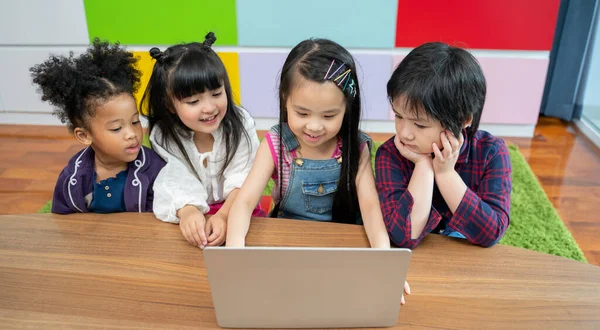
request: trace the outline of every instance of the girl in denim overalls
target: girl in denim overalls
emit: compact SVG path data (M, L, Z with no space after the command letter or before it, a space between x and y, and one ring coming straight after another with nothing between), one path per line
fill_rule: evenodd
M270 215L274 217L356 224L363 224L372 247L389 248L390 244L378 200L370 158L371 138L359 131L360 107L360 92L354 60L351 54L337 43L322 39L303 41L291 50L281 71L280 92L280 122L268 132L258 149L254 164L233 206L228 221L228 232L226 241L228 246L243 246L250 221L251 214L270 178L274 179L275 187L272 194L275 206Z
M371 246L379 248L389 248L390 244L378 200L370 158L371 138L358 130L361 110L360 91L354 60L351 54L337 43L324 39L304 40L291 50L281 71L281 80L279 85L280 115L279 123L268 132L258 149L254 164L231 209L228 219L227 246L244 246L253 210L270 178L276 182L272 194L275 204L271 216L275 217L355 224L363 224ZM406 284L406 292L410 290Z

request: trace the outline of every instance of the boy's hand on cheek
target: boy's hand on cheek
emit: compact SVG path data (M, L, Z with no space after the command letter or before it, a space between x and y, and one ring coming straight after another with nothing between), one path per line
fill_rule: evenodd
M206 222L205 231L208 238L208 246L217 246L222 245L224 241L226 236L226 231L227 221L226 217L218 212L209 218Z
M422 154L414 152L407 147L403 144L402 143L399 138L397 134L394 139L394 142L396 147L402 156L409 160L415 164L416 164L422 161L431 161L431 158L432 159L430 154Z
M440 133L442 148L435 143L432 145L434 154L433 163L434 172L436 176L454 171L455 165L459 156L461 147L464 142L464 138L461 133L458 139L448 130L445 130Z

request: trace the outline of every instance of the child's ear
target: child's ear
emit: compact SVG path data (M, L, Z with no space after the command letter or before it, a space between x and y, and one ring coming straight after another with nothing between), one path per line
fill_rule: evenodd
M473 116L470 116L468 120L464 123L463 128L466 128L471 126L473 120Z
M80 127L76 127L73 132L74 132L75 137L78 141L87 146L91 145L92 143L92 137L89 131L84 128Z

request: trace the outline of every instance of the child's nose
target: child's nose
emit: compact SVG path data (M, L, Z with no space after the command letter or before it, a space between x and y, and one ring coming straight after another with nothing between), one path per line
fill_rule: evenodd
M412 140L414 137L412 133L407 124L403 123L400 123L399 125L398 134L402 139L407 140Z
M320 122L316 121L312 121L308 123L307 128L309 130L314 131L316 132L321 130L322 129L322 125Z

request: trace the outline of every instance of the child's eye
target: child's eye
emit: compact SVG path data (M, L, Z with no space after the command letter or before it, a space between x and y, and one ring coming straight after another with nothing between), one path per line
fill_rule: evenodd
M305 113L296 112L298 116L302 117L306 117L308 115Z
M185 102L190 105L194 105L198 103L200 101L198 100L195 100L191 101Z
M118 128L110 129L110 131L115 132L116 132L120 131L121 127Z
M140 123L140 121L138 120L131 123L134 125L136 125Z
M213 93L214 98L215 97L220 96L222 93L222 91L219 92L215 93Z
M421 129L426 128L426 126L421 125L417 123L415 123L415 126Z
M327 115L325 116L324 117L324 118L329 119L331 119L335 117L337 115Z

